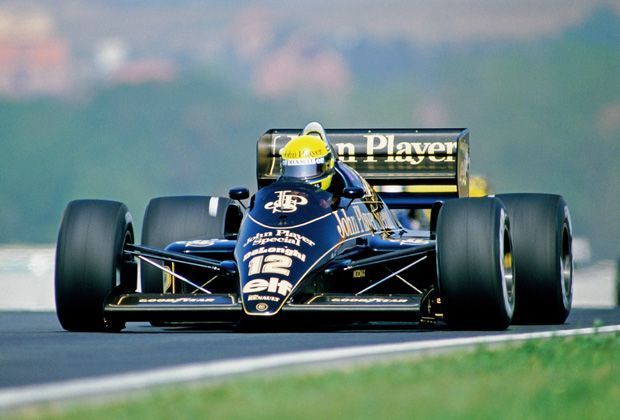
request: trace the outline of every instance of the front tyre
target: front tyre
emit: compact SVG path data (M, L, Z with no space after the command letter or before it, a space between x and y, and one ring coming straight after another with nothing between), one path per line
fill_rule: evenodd
M515 322L527 324L563 324L570 313L572 303L572 284L573 270L572 247L572 230L569 209L563 198L559 195L545 194L518 193L497 195L507 209L511 222L516 278L516 297Z
M439 211L437 226L437 264L438 284L446 321L451 328L506 329L510 323L513 315L515 301L515 285L513 280L512 247L508 215L500 200L493 198L467 198L447 201Z
M104 316L104 306L107 299L117 286L135 285L135 273L133 279L130 268L132 262L123 256L124 245L133 243L134 237L131 216L126 206L119 202L99 200L77 200L69 203L63 215L57 243L55 277L55 295L57 315L62 327L69 331L106 331L122 329L122 324L108 322Z
M142 236L142 245L162 249L174 241L204 239L222 239L237 233L242 216L238 208L230 199L222 197L200 196L174 196L154 198L150 201L146 209L143 223ZM146 293L164 293L164 279L162 271L158 268L142 262L141 267L141 283L142 291Z

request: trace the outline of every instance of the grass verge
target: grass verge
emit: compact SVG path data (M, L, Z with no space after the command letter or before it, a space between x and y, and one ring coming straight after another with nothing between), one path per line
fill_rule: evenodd
M195 386L179 386L157 390L145 396L102 404L55 405L28 409L13 413L15 418L120 419L158 419L235 418L268 419L281 418L310 419L337 418L373 419L382 418L404 419L419 418L464 419L528 418L596 419L616 418L620 410L620 334L534 341L499 349L480 348L473 351L462 351L431 357L376 363L364 366L357 365L335 370L274 375L248 375L215 385Z

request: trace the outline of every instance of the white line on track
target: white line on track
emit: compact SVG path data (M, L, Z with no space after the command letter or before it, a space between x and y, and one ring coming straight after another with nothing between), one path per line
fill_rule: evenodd
M156 369L143 372L136 372L84 379L71 380L47 384L0 389L0 408L13 408L26 405L60 400L99 396L143 389L152 386L202 380L283 367L384 355L444 349L459 348L488 344L502 343L554 337L563 337L601 333L620 332L620 324L601 327L514 334L509 334L406 342L400 343L344 347L339 348L285 353L247 358L227 359L219 361L188 364Z

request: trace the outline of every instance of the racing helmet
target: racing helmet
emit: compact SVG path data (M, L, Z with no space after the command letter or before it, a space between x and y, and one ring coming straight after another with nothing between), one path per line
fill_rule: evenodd
M319 135L307 134L304 134L289 141L284 148L280 151L281 159L281 176L286 177L299 179L316 186L324 190L328 189L331 183L334 172L334 155L329 144Z

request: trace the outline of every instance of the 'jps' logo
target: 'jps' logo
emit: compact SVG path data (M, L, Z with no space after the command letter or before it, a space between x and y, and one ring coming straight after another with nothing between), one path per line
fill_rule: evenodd
M297 211L297 206L302 206L307 204L308 202L307 198L296 194L289 190L284 190L276 192L279 198L274 201L267 203L264 208L268 210L272 210L272 213L280 212L281 213L289 213Z

